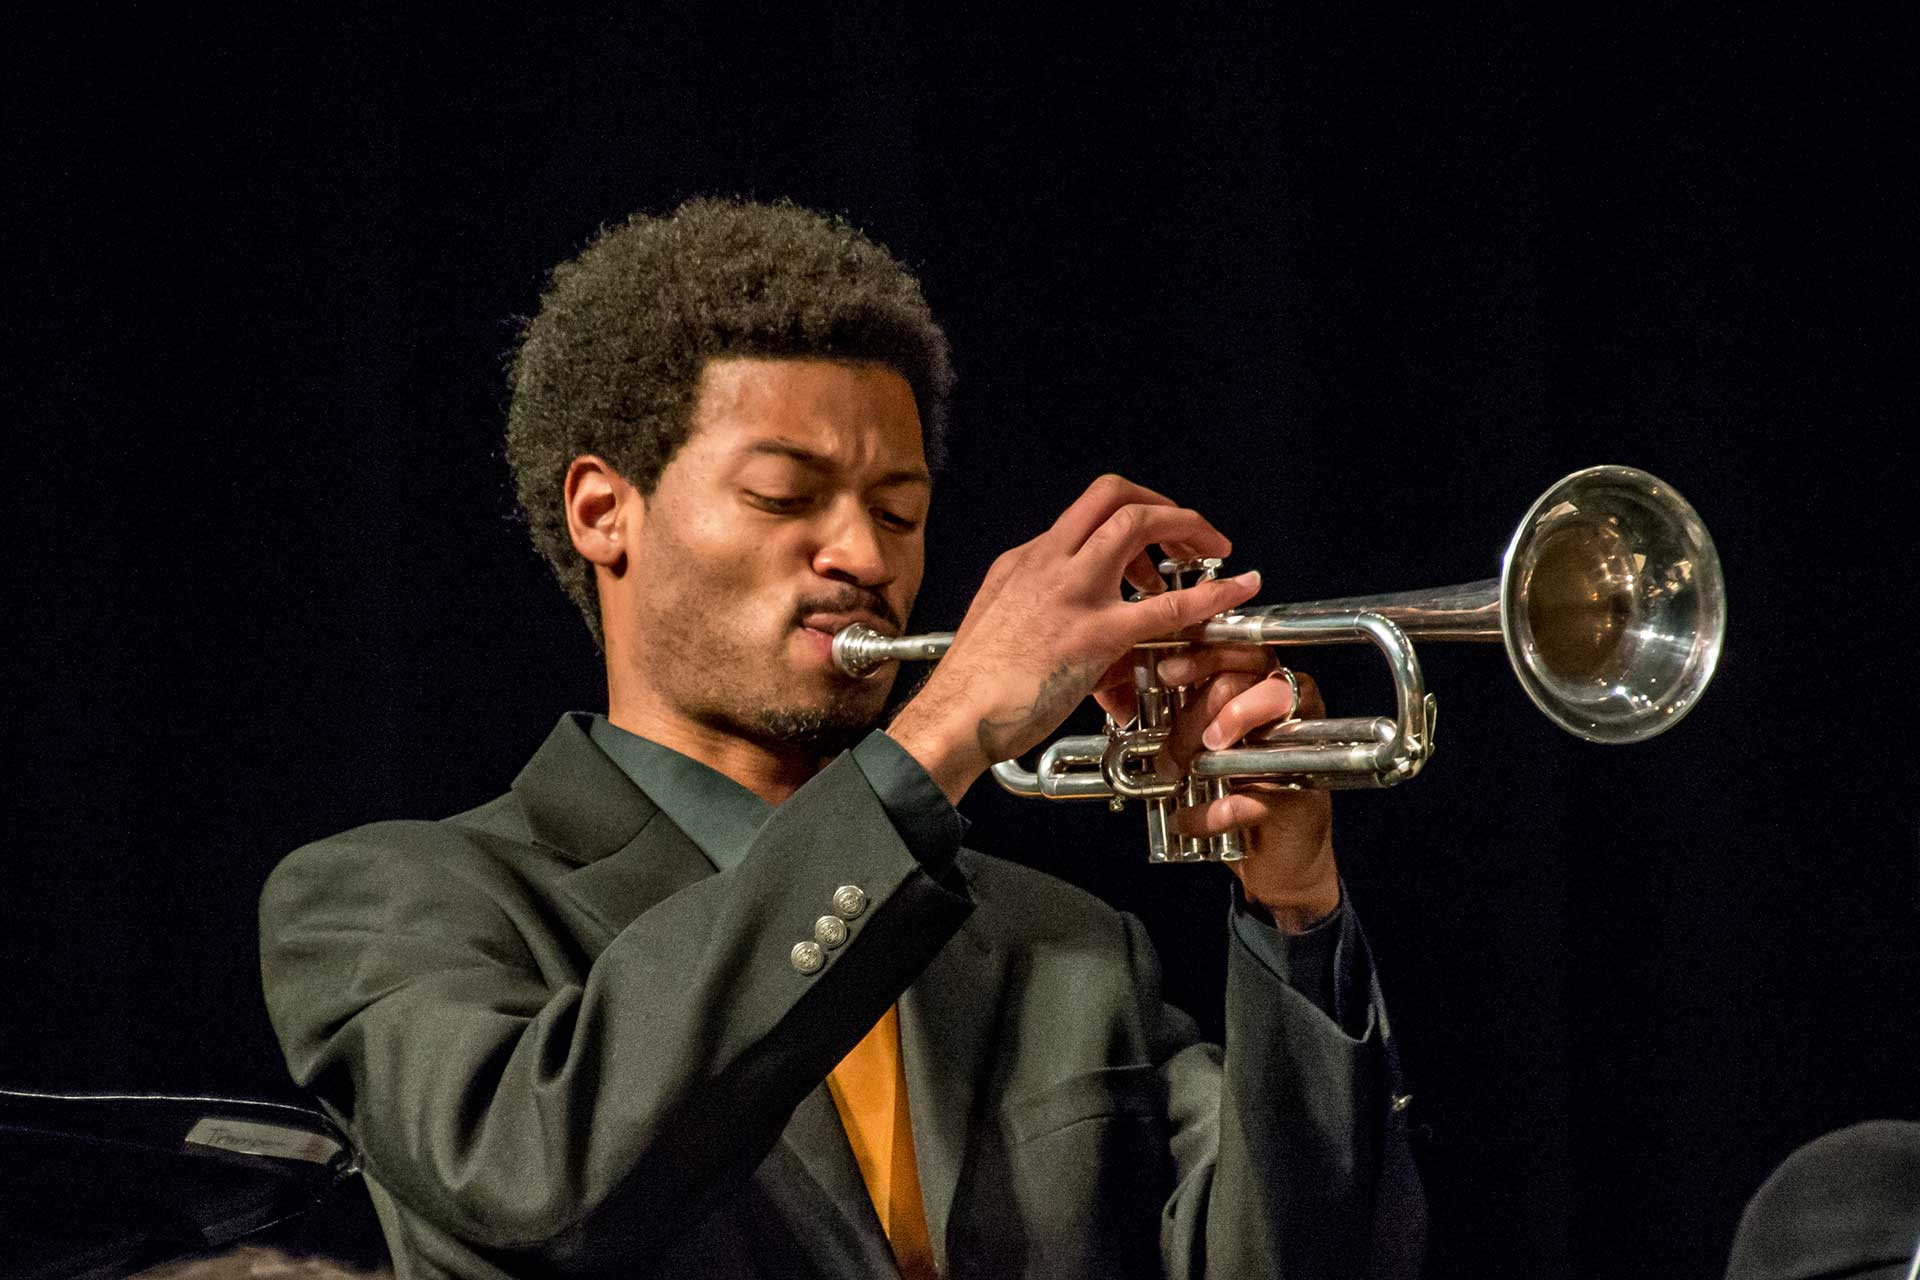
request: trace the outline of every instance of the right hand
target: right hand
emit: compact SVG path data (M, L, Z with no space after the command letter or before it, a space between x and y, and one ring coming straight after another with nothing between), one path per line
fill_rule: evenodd
M991 764L1019 755L1044 740L1086 696L1100 689L1103 703L1131 695L1129 651L1135 644L1175 633L1249 600L1260 587L1257 572L1169 591L1145 551L1152 544L1179 558L1226 556L1230 542L1198 513L1116 475L1101 476L1040 536L995 560L947 652L921 690L897 715L887 732L920 762L954 803ZM1122 581L1149 595L1135 603L1120 598Z

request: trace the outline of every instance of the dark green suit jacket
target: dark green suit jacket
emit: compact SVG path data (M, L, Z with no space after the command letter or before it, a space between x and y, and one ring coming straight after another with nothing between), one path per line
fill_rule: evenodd
M1156 962L1137 922L1049 876L962 850L951 870L933 875L909 852L855 761L843 756L774 812L741 865L721 874L570 718L564 718L504 797L447 821L378 823L299 849L275 871L262 897L263 967L268 1006L296 1080L316 1092L356 1138L400 1276L889 1276L897 1274L822 1079L897 998L917 1155L932 1242L943 1276L1344 1276L1413 1274L1425 1225L1377 1003L1363 1039L1353 1039L1237 943L1230 946L1228 1054L1199 1041L1189 1019L1160 1000ZM789 954L848 883L871 900L819 973L797 972Z

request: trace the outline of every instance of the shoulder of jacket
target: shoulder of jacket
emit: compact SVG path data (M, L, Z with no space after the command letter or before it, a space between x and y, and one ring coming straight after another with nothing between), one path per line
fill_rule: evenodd
M491 868L503 868L533 853L535 848L516 795L510 791L472 809L441 819L390 819L365 824L304 844L285 857L267 879L267 896L293 883L320 879L333 882L357 875L374 874L384 879L451 876L466 881L487 877Z

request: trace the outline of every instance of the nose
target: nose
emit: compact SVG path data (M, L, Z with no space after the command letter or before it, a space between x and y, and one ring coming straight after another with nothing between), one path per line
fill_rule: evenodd
M870 514L857 503L841 502L830 508L828 522L812 558L814 571L822 576L866 587L884 586L893 576L882 547L880 535Z

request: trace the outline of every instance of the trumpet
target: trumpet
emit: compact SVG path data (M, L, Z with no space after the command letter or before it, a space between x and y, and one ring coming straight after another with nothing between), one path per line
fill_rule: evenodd
M1054 799L1107 799L1116 811L1131 799L1145 802L1151 862L1234 861L1245 855L1238 832L1203 840L1179 835L1173 822L1177 809L1225 796L1235 781L1330 789L1394 786L1415 776L1433 753L1437 701L1426 691L1413 641L1500 642L1528 699L1553 723L1588 742L1637 743L1672 728L1695 706L1715 672L1727 622L1724 583L1713 541L1693 508L1669 485L1641 470L1598 465L1569 474L1536 498L1507 543L1500 576L1443 588L1241 608L1133 650L1137 716L1097 734L1062 737L1047 747L1031 771L1014 759L993 765L995 780L1013 794ZM1393 673L1397 707L1391 716L1287 720L1229 748L1198 752L1180 777L1160 760L1176 714L1193 691L1163 684L1156 668L1166 651L1192 645L1236 644L1297 646L1372 642ZM833 660L849 676L868 676L888 661L936 661L952 643L952 632L889 637L857 623L834 636ZM1216 576L1219 560L1163 560L1159 569L1175 589Z

